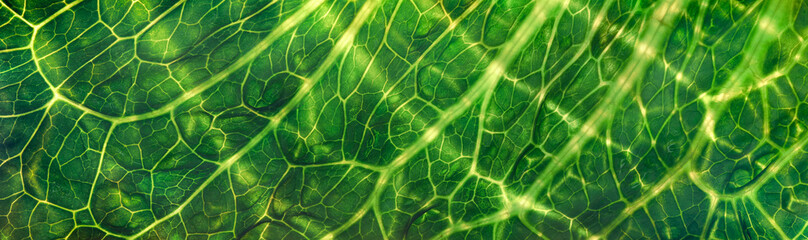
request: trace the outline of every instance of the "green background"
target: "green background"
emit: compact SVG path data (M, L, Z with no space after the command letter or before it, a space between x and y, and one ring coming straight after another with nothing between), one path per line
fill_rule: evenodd
M64 0L0 0L0 239L540 239L808 239L808 137L805 133L808 114L808 2L801 0L443 0Z

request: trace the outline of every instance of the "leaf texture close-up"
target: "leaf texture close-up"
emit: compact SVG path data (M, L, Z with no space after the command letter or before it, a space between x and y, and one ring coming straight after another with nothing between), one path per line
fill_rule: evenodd
M808 42L808 0L173 0L0 0L0 239L641 239L808 239Z

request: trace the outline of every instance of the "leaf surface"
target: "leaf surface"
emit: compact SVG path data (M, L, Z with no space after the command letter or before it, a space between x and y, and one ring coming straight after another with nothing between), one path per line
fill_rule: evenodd
M622 239L752 239L808 239L808 137L805 133L808 108L808 60L804 38L808 36L808 3L801 0L762 1L654 0L308 0L218 0L170 1L76 0L70 1L0 0L0 211L0 239Z

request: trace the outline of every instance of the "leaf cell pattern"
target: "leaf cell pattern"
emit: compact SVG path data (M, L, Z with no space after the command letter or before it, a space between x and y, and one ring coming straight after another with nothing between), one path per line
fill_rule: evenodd
M1 0L0 11L0 239L620 239L808 239L808 85L808 2L799 0L183 0Z

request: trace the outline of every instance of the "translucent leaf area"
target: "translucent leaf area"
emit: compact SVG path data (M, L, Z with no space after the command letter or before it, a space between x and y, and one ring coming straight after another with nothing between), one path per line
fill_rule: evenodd
M808 0L141 0L0 0L0 239L501 239L808 239L808 40Z

